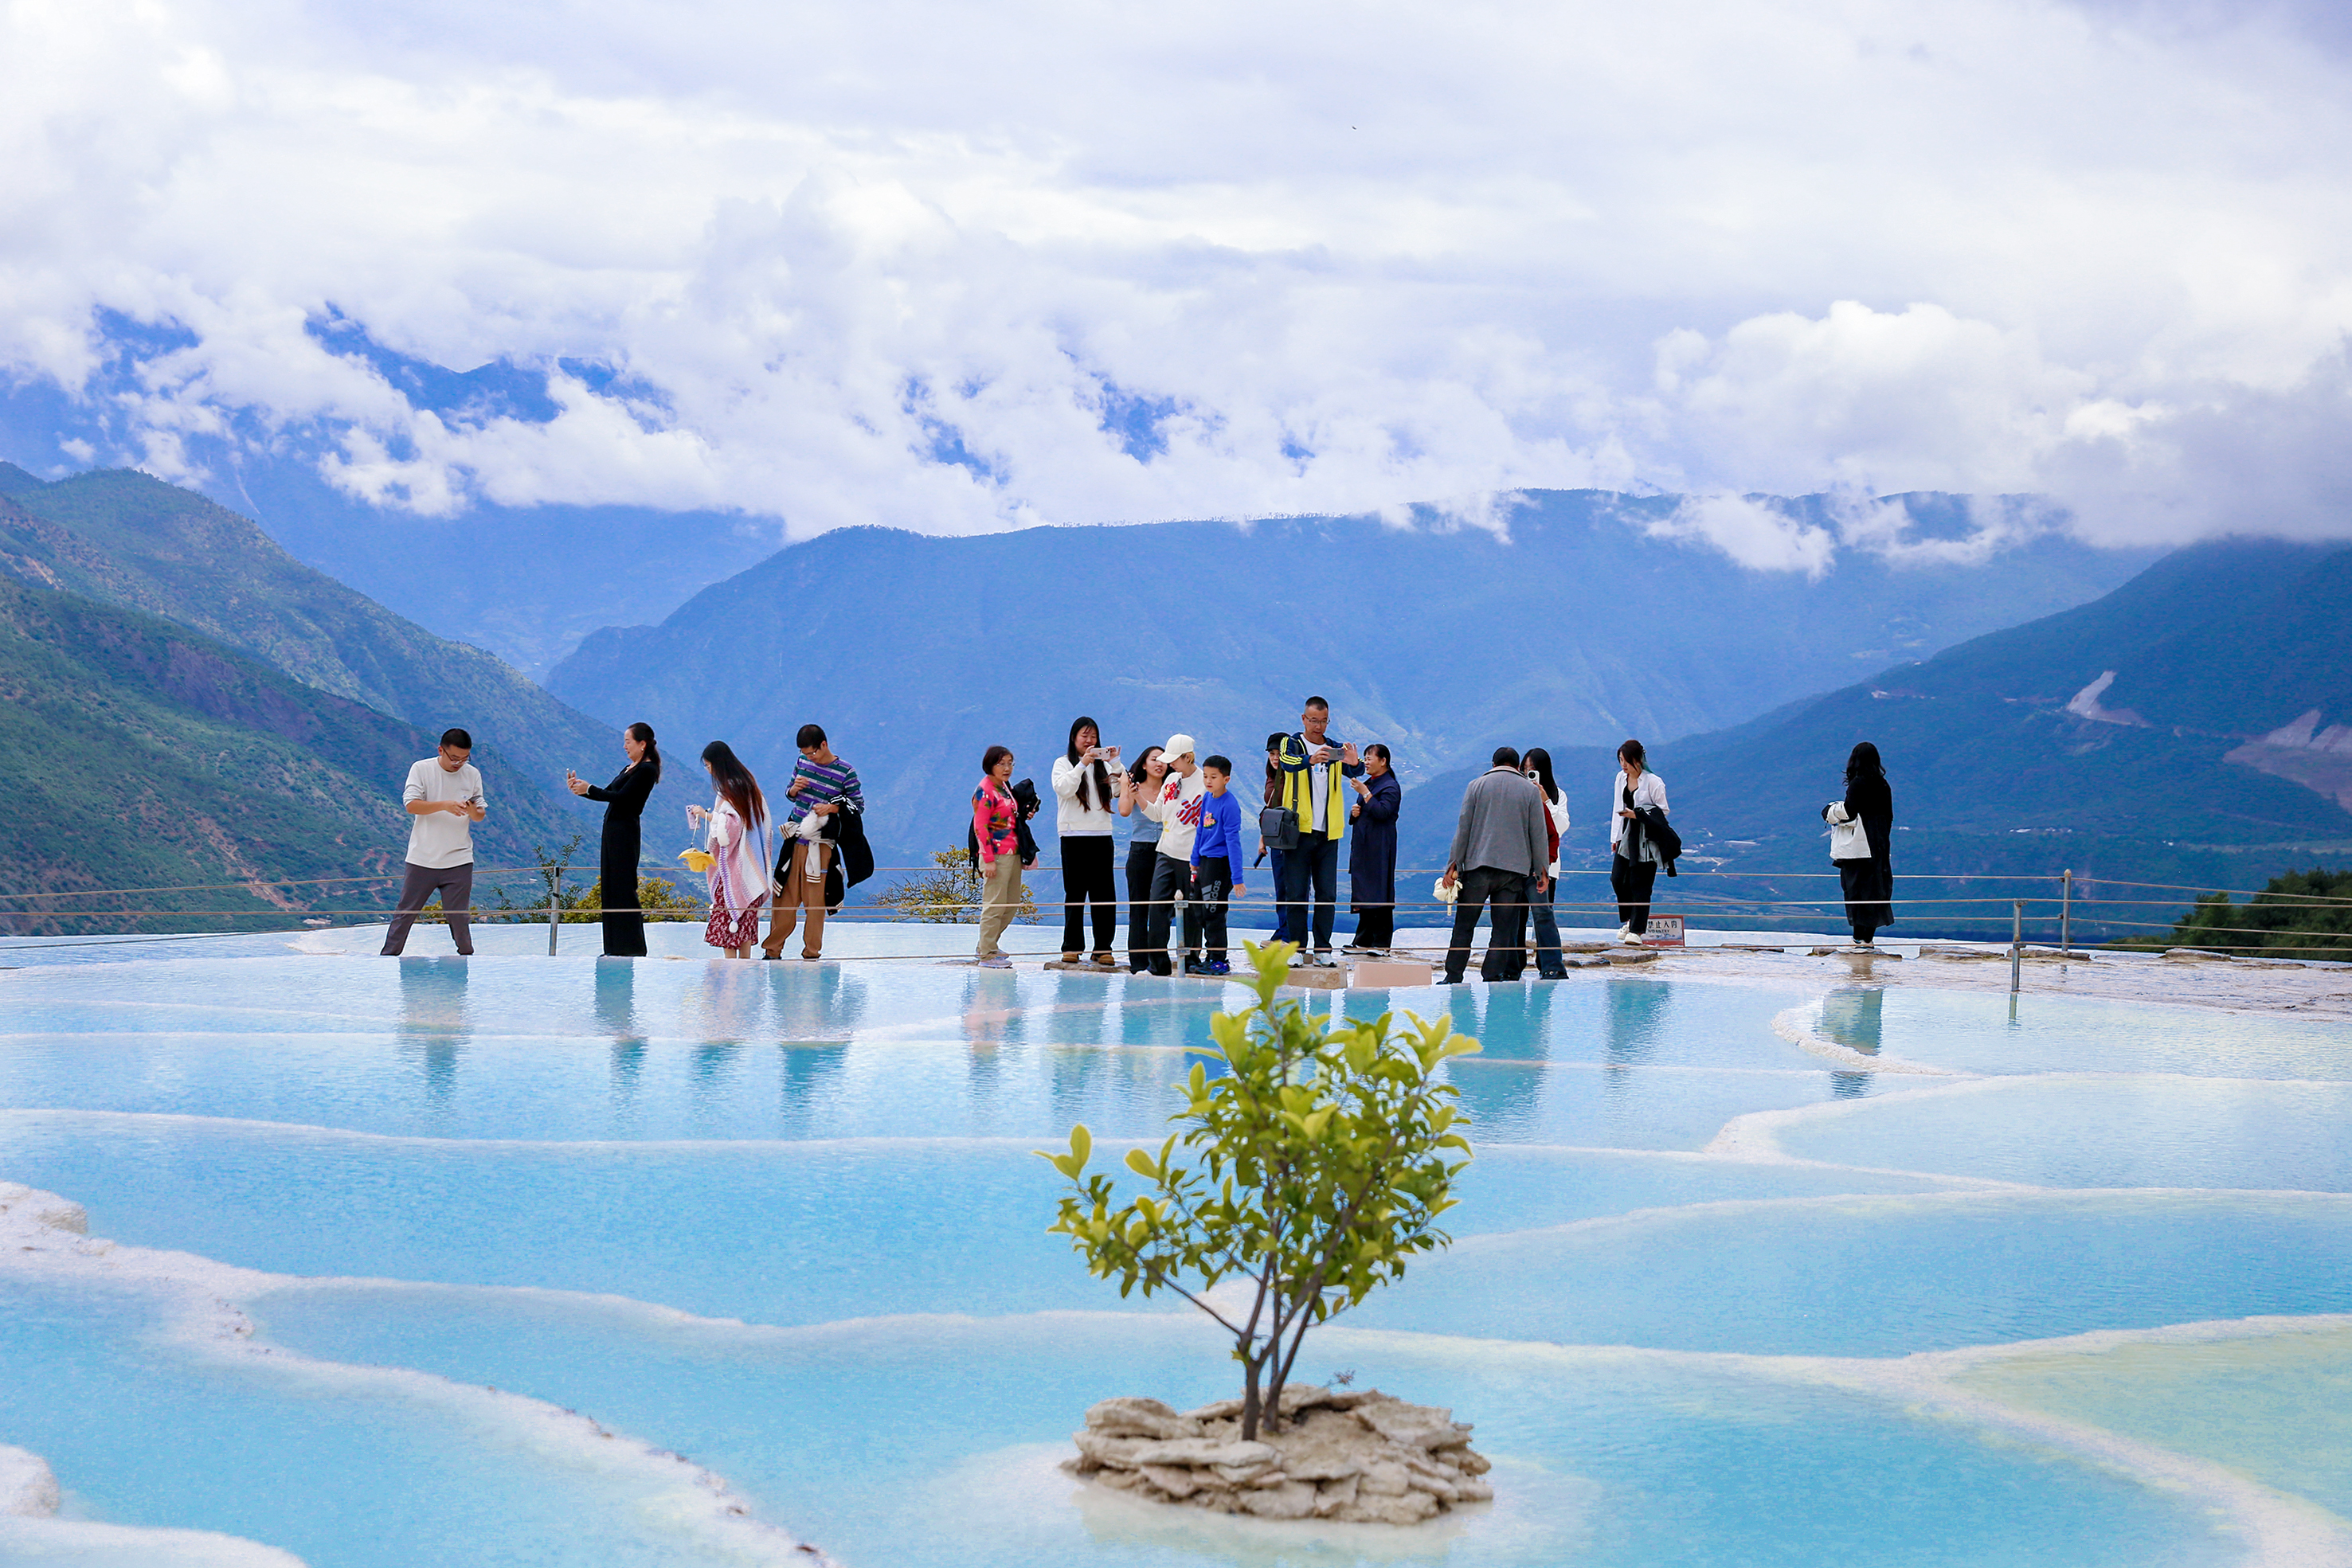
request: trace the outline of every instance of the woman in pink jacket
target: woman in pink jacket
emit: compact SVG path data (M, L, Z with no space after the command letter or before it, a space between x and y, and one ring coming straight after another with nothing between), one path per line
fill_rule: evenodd
M714 858L708 873L711 910L704 940L733 958L750 959L756 942L761 917L771 894L767 809L757 780L725 742L713 741L701 754L717 792L711 807L688 806L689 821L708 830L706 846Z
M973 830L979 851L982 906L976 957L980 967L1011 968L1011 961L999 949L999 939L1021 902L1021 865L1019 849L1020 808L1012 794L1009 783L1015 759L1009 747L992 745L983 755L983 776L973 796Z

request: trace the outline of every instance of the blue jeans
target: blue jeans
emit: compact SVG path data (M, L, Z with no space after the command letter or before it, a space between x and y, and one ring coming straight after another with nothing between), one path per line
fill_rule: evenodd
M1533 918L1538 972L1542 978L1564 978L1567 973L1562 958L1561 939L1556 918L1555 905L1558 883L1554 878L1542 892L1536 892L1534 879L1528 879L1527 896Z

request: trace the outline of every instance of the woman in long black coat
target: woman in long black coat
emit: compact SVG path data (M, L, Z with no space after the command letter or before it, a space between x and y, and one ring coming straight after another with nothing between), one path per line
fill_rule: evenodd
M570 771L566 782L574 794L606 803L599 854L604 954L609 956L645 956L647 951L643 912L638 901L638 870L641 854L641 815L661 774L661 761L652 727L641 722L627 727L622 741L628 763L605 788L594 787Z
M1834 825L1859 823L1867 842L1867 855L1832 855L1840 874L1849 923L1857 945L1870 946L1878 930L1892 924L1891 836L1893 829L1891 791L1875 745L1864 741L1853 747L1845 768L1845 798L1823 807L1823 818Z
M1349 852L1350 908L1360 917L1350 951L1383 952L1392 945L1396 898L1394 883L1398 839L1397 819L1402 799L1401 787L1391 770L1389 748L1376 742L1363 748L1365 775L1349 780L1359 795L1352 810Z

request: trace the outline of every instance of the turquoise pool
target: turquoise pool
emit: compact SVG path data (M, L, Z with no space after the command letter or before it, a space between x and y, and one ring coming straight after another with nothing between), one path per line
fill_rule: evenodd
M1174 1516L1075 1483L1054 1468L1087 1403L1118 1393L1196 1403L1227 1392L1230 1363L1189 1308L1120 1301L1046 1234L1055 1177L1029 1154L1084 1119L1102 1140L1159 1139L1182 1060L1222 998L1187 982L901 964L176 955L0 972L0 1178L86 1209L88 1236L27 1228L39 1200L0 1187L0 1561L345 1565L806 1563L805 1541L848 1567L1076 1564L2176 1564L2352 1562L2352 1434L2310 1390L2352 1384L2352 1030L2138 1005L1891 988L1708 983L1591 970L1553 985L1319 998L1316 1007L1454 1009L1486 1050L1453 1071L1479 1140L1450 1251L1310 1342L1306 1360L1476 1422L1498 1500L1407 1532ZM6 1486L40 1459L63 1493L54 1518L8 1518Z

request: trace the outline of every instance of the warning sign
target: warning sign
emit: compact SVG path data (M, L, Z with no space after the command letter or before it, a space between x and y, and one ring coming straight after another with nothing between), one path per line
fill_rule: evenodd
M1685 946L1684 917L1654 915L1650 917L1642 945L1648 947L1682 947Z

